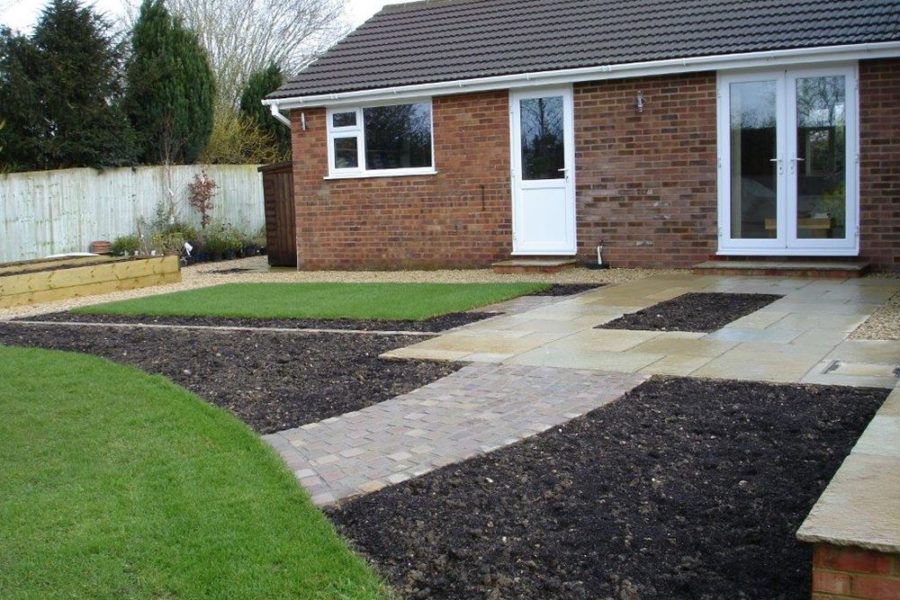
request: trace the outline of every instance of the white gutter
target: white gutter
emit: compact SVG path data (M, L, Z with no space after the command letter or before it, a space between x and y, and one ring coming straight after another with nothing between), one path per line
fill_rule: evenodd
M485 91L602 80L630 78L704 71L762 68L798 63L811 64L894 57L900 57L900 41L783 50L650 61L498 76L327 94L262 100L263 104L271 106L274 116L277 111L304 107L353 105L363 102L376 102ZM287 121L281 114L279 120Z

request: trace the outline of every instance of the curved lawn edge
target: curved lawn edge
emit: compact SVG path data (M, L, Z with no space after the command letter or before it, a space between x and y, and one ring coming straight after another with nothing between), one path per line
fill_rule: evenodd
M246 598L377 599L390 597L390 592L361 558L353 554L275 454L243 423L164 378L88 355L0 346L0 523L0 598L86 597L99 598Z

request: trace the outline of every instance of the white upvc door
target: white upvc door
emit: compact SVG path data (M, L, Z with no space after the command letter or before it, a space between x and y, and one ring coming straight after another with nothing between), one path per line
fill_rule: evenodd
M723 75L719 77L718 134L719 254L742 255L858 255L858 129L856 71L853 66Z
M514 92L510 94L511 167L513 255L571 255L576 253L574 120L572 88L568 87Z

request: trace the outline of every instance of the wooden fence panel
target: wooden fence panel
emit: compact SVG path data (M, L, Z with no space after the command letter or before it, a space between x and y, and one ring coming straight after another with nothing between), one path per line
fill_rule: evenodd
M93 240L112 240L120 236L135 233L138 218L152 220L157 207L169 188L174 192L179 218L199 225L199 217L187 202L187 186L202 168L219 184L212 214L215 220L228 222L249 234L255 234L265 224L261 178L256 165L171 166L169 177L164 167L117 168L98 171L91 169L74 169L17 173L0 175L0 262L27 260L61 253L86 252Z

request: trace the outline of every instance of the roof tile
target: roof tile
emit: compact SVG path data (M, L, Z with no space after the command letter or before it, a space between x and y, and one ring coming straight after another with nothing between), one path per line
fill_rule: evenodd
M274 93L269 98L305 96L502 75L665 59L900 40L900 0L656 0L428 0L387 6Z

